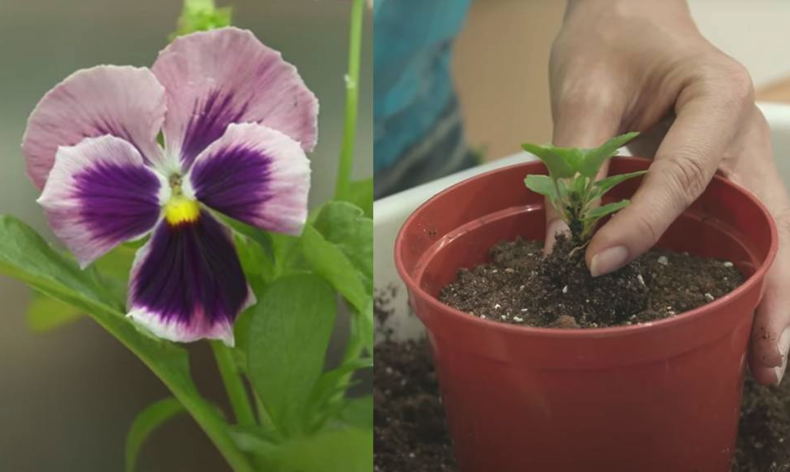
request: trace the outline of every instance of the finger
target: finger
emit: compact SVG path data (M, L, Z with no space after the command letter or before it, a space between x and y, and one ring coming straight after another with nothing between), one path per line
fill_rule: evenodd
M616 215L595 234L587 250L586 257L592 276L599 276L618 269L653 246L668 227L704 190L715 173L727 147L732 141L744 117L747 102L751 99L750 92L735 89L724 98L718 93L701 93L687 100L679 101L676 119L659 148L656 157L641 186L632 198L631 204Z
M728 159L721 168L731 179L742 185L758 197L771 212L777 225L779 240L779 250L773 264L766 277L764 295L756 311L750 346L749 364L753 377L759 382L765 384L778 384L784 375L790 343L790 289L790 240L790 198L776 168L771 147L769 126L758 108L753 106L752 118L741 130L734 144L733 154L742 159Z
M605 104L597 98L593 100L579 100L567 101L559 100L559 104L555 107L554 116L553 144L562 147L579 147L586 148L597 147L618 133L621 109L612 102ZM557 234L570 232L568 226L547 199L545 204L546 212L546 233L544 249L544 253L550 253L555 242ZM608 161L598 174L598 179L606 176L608 169Z
M755 315L750 346L749 364L753 376L759 383L768 385L779 383L783 377L787 363L788 350L790 349L790 299L787 288L790 281L790 253L786 246L780 248L776 261L767 275L764 295Z
M568 226L555 209L548 198L544 201L544 206L546 210L546 231L544 249L544 254L548 254L551 252L556 241L556 237L560 234L569 234L570 230Z

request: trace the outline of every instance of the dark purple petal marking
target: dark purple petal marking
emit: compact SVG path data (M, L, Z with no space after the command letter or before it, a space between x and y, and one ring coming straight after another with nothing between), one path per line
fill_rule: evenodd
M176 341L191 341L205 337L214 337L219 327L230 325L249 300L250 292L228 230L207 212L203 210L196 221L173 226L163 223L159 224L133 271L130 293L130 304L133 318L135 312L146 312L157 319L142 321L150 326L169 327L160 329L160 334L167 332L166 336Z
M74 175L75 196L79 203L79 218L94 239L105 240L125 241L145 232L154 226L159 215L160 207L157 195L161 184L155 175L146 168L129 164L122 164L111 162L100 162L96 166L88 168Z
M235 101L233 95L229 93L224 94L217 90L213 90L204 101L196 101L186 131L181 150L181 156L182 168L186 170L191 167L196 157L213 142L222 136L229 124L240 121L247 110L247 103Z
M167 113L163 128L168 155L180 156L183 172L188 171L196 156L222 135L231 123L257 123L282 132L300 144L305 151L311 151L316 144L318 103L314 95L305 85L294 66L284 61L280 53L265 46L250 32L230 27L206 32L199 32L177 38L161 52L152 69L160 83L165 87L167 95Z
M38 202L44 207L52 230L66 245L83 267L123 242L142 236L154 227L161 212L160 203L168 197L169 190L163 177L145 165L142 157L132 144L118 137L106 135L98 138L86 138L75 146L60 146L57 156Z
M267 184L270 180L272 158L260 151L243 144L237 144L227 148L217 149L207 158L196 163L191 172L191 179L196 198L212 208L226 215L249 224L255 224L260 217L260 209L272 196Z
M230 124L222 137L212 143L196 159L190 172L185 178L196 199L214 209L231 217L262 229L299 236L307 217L307 204L310 181L310 170L309 163L300 144L283 133L254 123Z

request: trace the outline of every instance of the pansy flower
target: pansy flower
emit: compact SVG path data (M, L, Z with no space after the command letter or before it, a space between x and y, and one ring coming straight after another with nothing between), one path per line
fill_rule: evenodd
M179 37L160 53L152 68L101 66L76 72L45 95L31 115L23 141L29 176L42 191L39 202L44 208L52 229L84 267L123 242L151 236L137 252L131 271L127 305L128 316L160 338L187 342L209 337L233 345L233 321L243 309L255 302L234 247L230 230L214 215L219 213L265 230L298 235L306 220L310 168L304 152L311 151L316 143L318 102L292 66L246 31L227 28Z

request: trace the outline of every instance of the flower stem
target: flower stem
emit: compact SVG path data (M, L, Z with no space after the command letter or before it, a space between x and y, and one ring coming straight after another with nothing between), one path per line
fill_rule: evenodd
M345 78L346 88L346 97L344 129L337 175L335 194L335 199L341 200L348 197L354 158L354 148L357 124L359 83L361 50L361 42L364 6L364 0L352 0L349 43L348 71Z
M244 426L256 426L255 416L244 384L233 358L231 350L224 344L219 341L211 341L212 349L235 416L239 425Z

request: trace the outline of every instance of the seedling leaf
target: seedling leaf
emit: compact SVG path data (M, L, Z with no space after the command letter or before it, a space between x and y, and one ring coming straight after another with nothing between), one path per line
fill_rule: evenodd
M601 197L618 184L626 180L640 176L646 173L648 171L644 170L630 173L615 175L605 178L595 183L598 197Z
M633 132L614 137L599 147L587 150L578 167L578 172L590 178L594 178L605 161L616 154L619 149L634 138L640 134L637 132Z
M551 178L555 179L571 177L575 174L575 170L572 166L572 163L566 161L567 156L559 152L552 146L541 146L529 143L526 143L521 145L524 150L538 157L546 166L549 171Z
M556 188L550 177L543 175L528 175L525 179L525 185L534 192L547 197L553 200L556 200L557 196Z
M627 206L630 202L629 200L625 199L618 202L611 203L594 208L588 211L586 215L586 219L591 219L596 220L610 214L618 211Z

